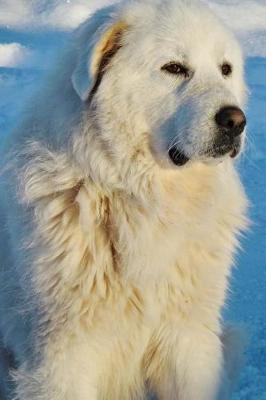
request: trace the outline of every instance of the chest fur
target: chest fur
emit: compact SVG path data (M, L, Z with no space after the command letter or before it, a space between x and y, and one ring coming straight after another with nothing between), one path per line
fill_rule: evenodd
M187 304L186 309L198 301L204 303L209 297L215 295L217 304L223 301L224 289L236 242L236 234L243 225L244 199L237 182L227 190L222 178L217 183L207 170L205 179L199 179L202 174L198 174L197 179L186 178L175 181L176 176L165 179L156 193L152 193L144 203L120 193L107 194L96 188L92 182L85 182L75 190L69 189L50 200L46 198L38 203L36 215L40 217L35 240L36 246L43 251L36 254L35 271L37 288L46 305L47 319L52 305L62 320L75 319L83 315L92 317L99 304L105 303L116 304L126 310L130 303L140 309L150 301L160 298L160 303ZM145 307L152 311L157 307Z

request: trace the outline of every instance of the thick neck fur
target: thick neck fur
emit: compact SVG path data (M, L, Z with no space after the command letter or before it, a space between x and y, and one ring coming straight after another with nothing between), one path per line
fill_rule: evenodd
M204 242L203 248L210 248L210 263L214 264L211 257L219 258L219 246L228 246L226 263L230 266L233 247L238 243L233 237L244 225L243 215L245 204L238 192L242 190L230 159L216 166L196 164L178 170L163 170L151 159L145 139L137 144L129 157L119 157L113 142L110 147L95 122L91 122L75 140L68 153L57 154L34 144L23 173L24 200L34 208L36 227L32 237L34 262L33 280L44 301L44 325L53 326L53 314L55 308L63 321L93 313L91 306L112 299L122 285L129 288L125 298L135 296L132 290L146 290L147 285L152 285L164 281L170 284L174 266L180 263L180 268L197 268L198 260L189 260L183 250L190 246L194 246L197 257L201 256L201 243ZM212 243L208 238L217 230L220 243ZM87 301L91 296L95 296L95 303ZM117 138L124 132L117 132ZM225 263L224 256L220 264ZM54 300L60 298L60 304Z
M113 116L108 122L108 115L103 118L98 116L94 110L90 110L86 116L84 126L79 137L73 142L73 153L85 176L90 176L91 179L105 191L111 192L116 191L120 191L129 196L133 196L143 201L157 189L155 184L152 190L150 186L154 184L157 179L158 167L155 163L151 155L149 148L149 144L148 133L142 132L138 135L133 132L131 136L125 139L125 135L128 135L128 128L122 123L119 125L114 123Z

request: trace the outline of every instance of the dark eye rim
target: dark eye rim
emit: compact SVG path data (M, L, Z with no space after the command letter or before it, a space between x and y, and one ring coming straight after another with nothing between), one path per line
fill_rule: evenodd
M185 78L189 78L190 76L190 69L185 65L178 62L170 62L161 67L161 69L162 71L168 73L172 75L182 76Z
M233 67L231 63L227 62L225 62L220 66L222 74L224 77L228 77L232 75L233 71Z

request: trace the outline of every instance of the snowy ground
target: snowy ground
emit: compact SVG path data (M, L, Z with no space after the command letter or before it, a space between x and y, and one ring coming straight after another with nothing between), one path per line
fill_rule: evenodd
M251 202L251 208L250 212L253 223L251 231L243 242L243 251L239 258L238 267L235 271L232 284L232 293L227 314L230 319L237 320L244 324L249 333L249 343L246 360L246 367L243 372L238 394L233 400L266 400L266 296L265 288L266 284L266 188L266 179L265 175L266 167L266 115L265 111L266 103L266 58L256 58L247 59L247 76L251 93L248 113L249 121L249 141L247 147L247 151L240 164L240 168Z
M233 400L266 400L266 270L265 266L266 260L266 104L266 0L204 0L223 18L226 23L235 30L241 41L247 57L246 73L250 89L250 100L248 109L249 125L249 138L246 152L239 165L252 205L250 213L253 221L252 230L243 241L244 250L239 256L238 267L235 271L232 283L232 292L226 312L226 318L236 320L243 324L249 333L250 340L247 352L246 363L238 390ZM0 0L0 137L7 134L17 120L23 102L52 60L53 55L66 39L70 31L81 22L97 7L107 4L111 0Z

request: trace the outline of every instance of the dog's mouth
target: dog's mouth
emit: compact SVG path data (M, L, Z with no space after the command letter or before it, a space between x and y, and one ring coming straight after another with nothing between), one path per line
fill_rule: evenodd
M175 146L172 146L169 151L168 153L169 157L173 163L177 166L184 166L189 160L189 158L181 151Z
M224 157L229 155L232 159L236 158L239 154L241 150L241 143L240 141L228 146L215 146L204 154L203 155L204 158L208 157L209 158L215 158L215 159ZM179 167L183 166L188 163L190 159L184 152L180 150L175 146L171 147L168 153L169 157L173 164Z
M232 139L226 135L222 135L224 136L220 136L218 140L216 140L214 144L209 148L208 155L214 158L220 158L225 156L228 155L232 158L236 158L240 152L241 150L242 144L242 140L240 136L236 136L238 137Z
M232 158L236 158L240 152L240 147L238 148L234 148L230 153L230 157Z
M211 156L214 158L219 158L228 155L232 158L236 158L239 154L241 150L241 141L237 141L232 144L233 145L216 146L211 150L210 155Z

